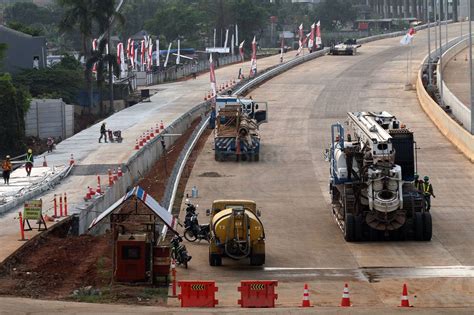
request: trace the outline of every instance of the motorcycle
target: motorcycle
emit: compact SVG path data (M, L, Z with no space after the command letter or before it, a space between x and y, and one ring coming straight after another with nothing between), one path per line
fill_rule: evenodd
M190 204L189 199L186 199L186 214L184 223L185 227L189 225L190 225L190 221L193 215L197 214L196 213L197 206L194 206L191 202Z
M184 238L190 242L193 242L197 240L203 240L203 239L209 242L210 240L210 226L211 225L207 224L200 225L198 221L198 214L194 213L196 214L191 215L188 221L186 222L185 220L185 225Z
M188 262L191 260L192 256L188 255L187 249L186 249L185 245L180 244L183 240L181 236L177 235L175 235L171 241L171 258L176 260L177 265L184 265L187 270L188 266Z

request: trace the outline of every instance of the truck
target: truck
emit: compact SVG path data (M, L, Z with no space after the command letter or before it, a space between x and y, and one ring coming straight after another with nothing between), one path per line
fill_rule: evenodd
M357 49L362 46L361 45L357 43L356 39L348 39L343 42L332 46L331 45L330 52L328 52L332 55L356 55L357 53Z
M332 214L343 233L345 240L351 242L355 241L400 240L414 239L420 241L430 241L432 236L432 223L431 214L425 210L423 192L416 189L414 183L414 177L416 169L416 145L413 132L408 129L397 118L386 111L380 112L349 112L345 127L340 123L332 124L331 129L331 145L326 151L326 158L330 163L329 189L331 197Z
M250 265L257 266L262 266L265 262L265 233L263 224L260 219L261 214L260 210L257 210L256 202L251 200L215 200L212 205L212 209L208 209L206 213L210 218L210 227L211 235L209 247L209 264L212 266L222 266L222 257L227 257L236 260L249 259Z
M211 126L214 126L214 139L215 161L222 161L232 156L237 161L241 160L258 161L260 152L260 141L259 126L263 123L268 122L267 115L267 102L257 102L250 99L246 99L230 96L221 96L216 98L215 112L211 117Z

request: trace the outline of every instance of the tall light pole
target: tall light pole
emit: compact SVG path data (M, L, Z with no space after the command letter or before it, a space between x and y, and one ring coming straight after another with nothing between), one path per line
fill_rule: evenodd
M426 13L425 11L426 20L428 23L428 78L429 76L428 84L428 88L431 92L432 84L432 69L431 50L431 20L429 12L429 0L425 0L426 6Z
M469 30L469 62L470 84L470 91L471 119L471 123L470 130L472 135L474 135L474 97L473 99L474 91L473 77L472 62L472 28L471 21L472 23L471 10L471 5L469 2L468 4Z
M439 82L437 82L439 86L441 102L440 106L444 106L443 91L443 77L442 73L443 63L442 56L443 52L442 41L442 22L441 24L442 18L441 14L443 7L443 0L439 0L439 52L439 72L438 76L439 78Z

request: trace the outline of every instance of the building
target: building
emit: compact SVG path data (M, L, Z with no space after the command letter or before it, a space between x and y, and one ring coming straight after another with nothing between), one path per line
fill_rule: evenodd
M5 53L5 57L0 67L0 71L14 73L19 71L22 69L42 68L46 67L46 57L47 53L46 48L46 41L45 37L39 36L35 37L0 25L0 43L4 43L7 45L7 49Z

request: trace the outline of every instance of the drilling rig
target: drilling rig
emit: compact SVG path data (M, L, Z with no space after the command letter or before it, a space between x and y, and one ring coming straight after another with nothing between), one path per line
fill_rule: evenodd
M394 116L387 112L358 112L348 113L347 126L347 135L343 124L337 123L331 126L332 139L330 148L326 150L326 157L330 164L330 180L329 184L333 214L347 241L405 240L410 239L429 241L432 235L432 222L430 213L424 210L424 200L422 192L414 188L414 177L416 166L416 153L413 133Z

